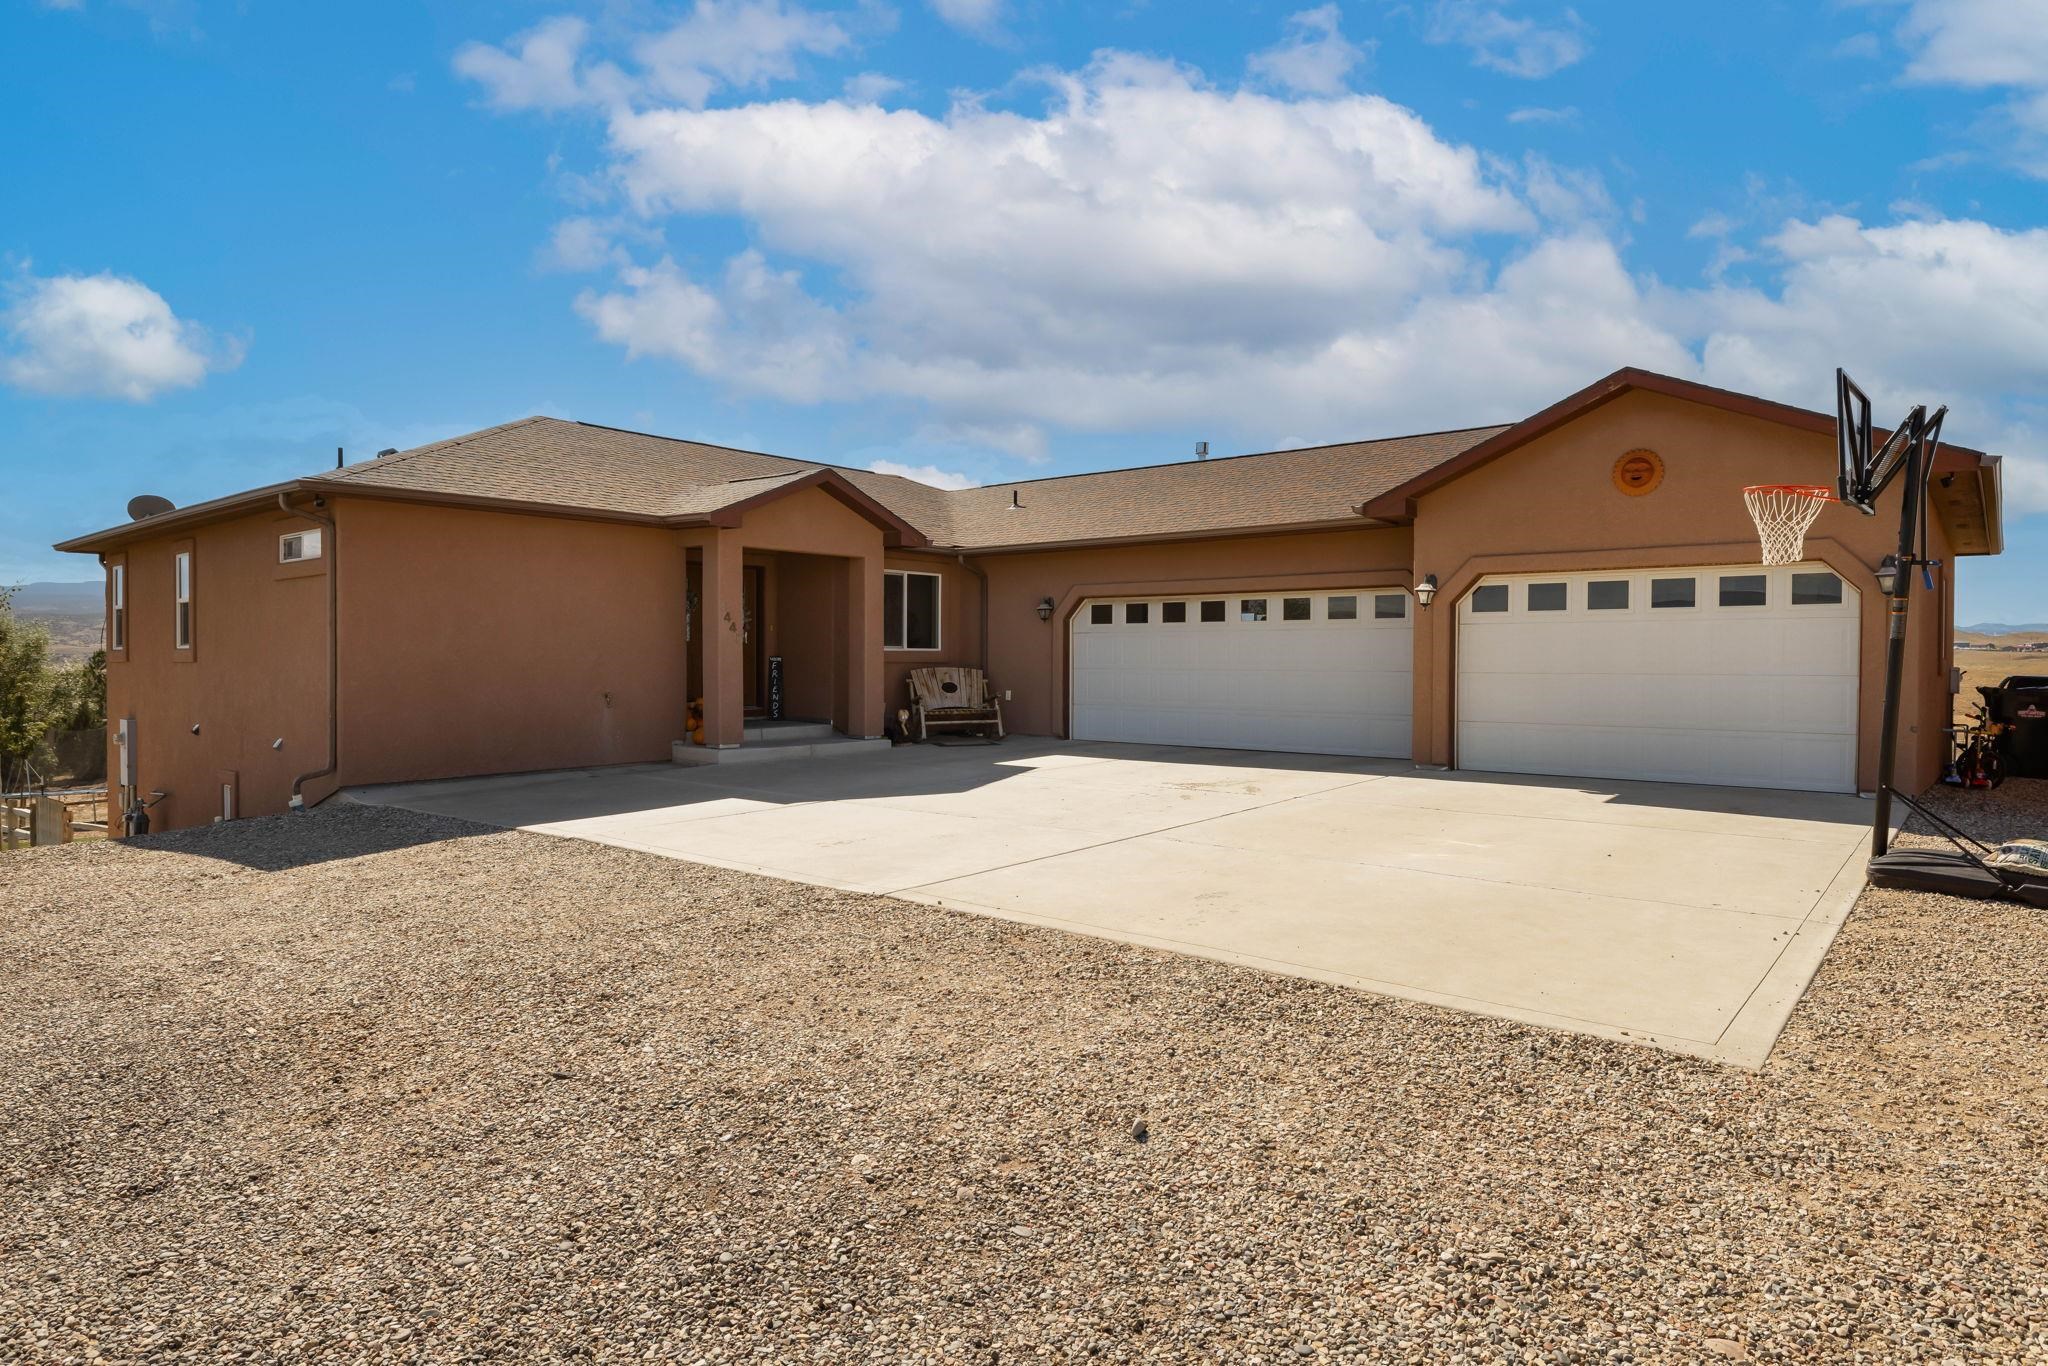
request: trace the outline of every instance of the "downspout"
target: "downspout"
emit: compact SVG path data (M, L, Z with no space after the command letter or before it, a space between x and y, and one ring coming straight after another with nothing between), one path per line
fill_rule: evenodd
M960 565L976 575L979 581L979 604L980 616L978 625L980 668L985 678L989 667L988 580L986 572L968 560L963 552L956 556Z
M294 779L289 804L290 809L302 812L305 808L302 789L307 782L333 775L338 769L338 537L335 520L313 511L294 508L290 503L288 493L280 493L277 500L280 510L289 515L315 521L325 527L328 591L328 691L327 695L328 745L326 766L304 773ZM314 507L324 506L324 499L315 496Z

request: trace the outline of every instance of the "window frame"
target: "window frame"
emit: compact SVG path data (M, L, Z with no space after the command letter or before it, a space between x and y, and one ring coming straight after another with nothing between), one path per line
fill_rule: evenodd
M173 543L171 560L172 642L173 660L188 663L194 659L196 648L196 555L193 543L188 540Z
M1810 609L1838 608L1847 605L1849 588L1840 574L1830 568L1815 569L1794 567L1787 576L1784 607L1803 610ZM1799 597L1799 579L1822 576L1833 581L1836 591L1835 598L1815 601L1801 601Z
M111 557L107 564L107 614L106 649L109 659L124 660L126 656L128 632L127 561L125 556Z
M1503 581L1476 584L1467 596L1466 604L1468 615L1509 615L1513 609L1513 590L1510 583ZM1481 607L1480 594L1497 590L1501 605L1497 607Z
M316 562L324 557L324 539L321 528L314 527L281 532L278 537L278 563L282 566L293 566ZM301 542L302 553L295 556L285 554L287 545L294 541ZM303 552L303 546L310 537L313 548L310 554Z
M899 653L936 653L943 649L944 588L942 574L926 570L884 569L884 651ZM913 577L930 578L933 582L932 644L928 645L914 645L909 643L910 616L908 595L909 581ZM904 633L902 643L892 643L887 637L887 595L892 591L901 594L900 624ZM898 581L893 590L890 582L892 578Z
M1700 588L1701 573L1697 571L1690 573L1647 574L1645 578L1644 610L1651 613L1664 612L1699 612L1704 610ZM1656 601L1656 585L1660 582L1676 582L1681 580L1690 583L1692 588L1691 602L1681 604L1661 604Z
M1526 580L1523 585L1523 609L1526 614L1569 612L1571 595L1569 580ZM1555 591L1555 605L1538 605L1537 594L1538 589Z
M1759 573L1744 572L1738 573L1723 572L1715 574L1715 590L1714 607L1718 610L1745 611L1755 609L1769 609L1772 604L1771 584L1773 576L1767 571ZM1760 585L1760 598L1753 602L1729 602L1728 597L1730 582L1753 580Z

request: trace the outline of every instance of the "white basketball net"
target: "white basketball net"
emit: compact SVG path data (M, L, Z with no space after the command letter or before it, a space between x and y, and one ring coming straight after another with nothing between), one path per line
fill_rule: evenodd
M1769 566L1796 563L1802 559L1804 536L1826 503L1835 500L1834 491L1824 486L1766 485L1744 488L1744 501L1757 527L1762 548L1762 563Z

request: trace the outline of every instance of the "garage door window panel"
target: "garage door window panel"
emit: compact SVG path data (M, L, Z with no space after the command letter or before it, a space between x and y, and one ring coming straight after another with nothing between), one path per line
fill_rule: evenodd
M1719 578L1718 589L1718 605L1724 608L1739 607L1762 607L1767 605L1768 595L1768 575L1724 575Z
M1469 599L1471 612L1491 614L1509 612L1510 596L1508 586L1504 584L1482 585L1474 590Z
M1326 601L1326 619L1333 621L1349 621L1356 620L1358 616L1358 598L1354 595L1330 596Z
M1653 610L1682 610L1695 608L1697 604L1697 583L1693 577L1670 577L1666 578L1652 578L1650 586L1650 605Z
M1374 621L1405 621L1408 615L1408 599L1406 594L1395 593L1374 595Z
M1267 618L1267 600L1263 598L1256 599L1242 599L1239 603L1239 618L1241 622L1264 622Z
M1282 620L1287 621L1309 621L1312 615L1311 599L1307 597L1288 597L1282 599Z
M1586 605L1589 611L1627 611L1630 605L1630 580L1593 580L1586 585Z
M1161 624L1184 624L1187 620L1187 604L1183 602L1165 602L1161 604Z
M1793 606L1828 606L1841 604L1843 600L1843 583L1838 576L1830 572L1794 572L1791 576L1791 602Z
M1561 612L1567 610L1568 604L1567 585L1561 581L1527 584L1527 609L1532 612Z

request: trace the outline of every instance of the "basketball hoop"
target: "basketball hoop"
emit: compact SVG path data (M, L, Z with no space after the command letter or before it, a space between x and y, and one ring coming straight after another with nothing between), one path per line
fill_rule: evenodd
M1826 503L1838 501L1834 491L1824 486L1778 484L1749 486L1743 489L1744 502L1757 527L1762 548L1762 564L1779 565L1798 562L1802 558L1804 536Z

